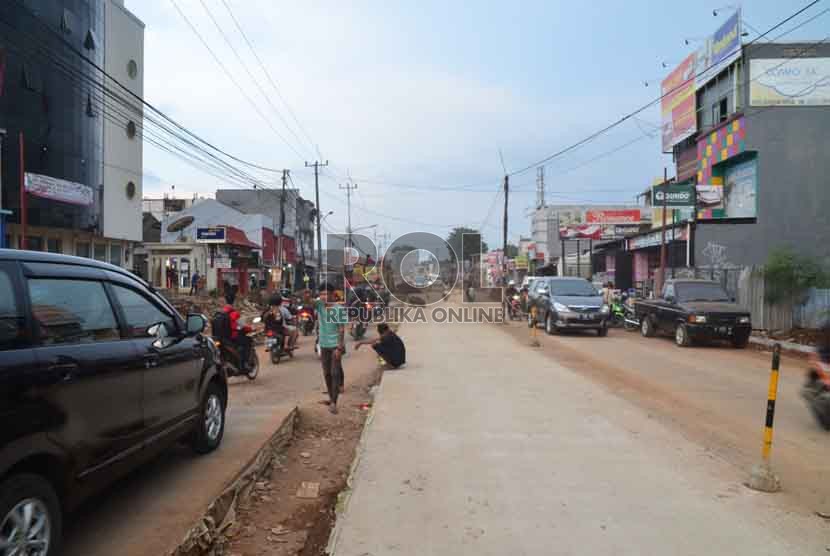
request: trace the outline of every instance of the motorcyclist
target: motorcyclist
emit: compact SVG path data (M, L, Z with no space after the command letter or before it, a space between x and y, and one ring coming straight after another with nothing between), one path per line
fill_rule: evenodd
M284 301L279 306L279 310L282 316L283 327L287 341L287 345L283 347L287 350L294 350L297 345L297 341L299 333L297 326L293 324L294 320L294 314L289 308Z
M262 319L266 331L272 331L275 333L283 333L283 319L281 311L279 309L282 303L282 298L277 292L269 298L268 306L262 315Z
M230 304L223 306L223 312L227 313L230 323L230 339L233 344L237 346L240 359L240 367L247 370L249 355L252 344L251 340L247 335L251 330L250 326L241 326L239 322L241 314Z

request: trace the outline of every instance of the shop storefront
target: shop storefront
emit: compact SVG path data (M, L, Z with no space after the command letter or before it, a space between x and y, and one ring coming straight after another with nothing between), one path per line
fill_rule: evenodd
M631 275L632 287L646 296L653 291L656 276L660 269L662 230L658 230L635 236L626 239L626 250L632 254ZM678 269L685 268L690 264L688 244L689 232L687 224L665 230L666 250L666 262L667 276L672 277L677 273ZM621 281L622 277L618 277L617 281Z

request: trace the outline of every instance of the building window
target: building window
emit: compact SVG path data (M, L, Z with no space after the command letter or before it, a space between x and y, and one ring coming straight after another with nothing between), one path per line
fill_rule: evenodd
M47 238L47 251L51 253L62 253L62 240L58 238Z
M80 257L89 258L91 257L90 244L89 242L76 242L76 256Z
M128 76L132 79L136 79L138 72L138 66L135 60L130 60L127 64L127 70Z
M95 243L94 248L94 259L101 262L107 262L107 245L103 244Z
M27 235L25 239L25 247L23 244L23 238L21 237L18 238L19 246L22 249L34 251L43 251L43 238L35 236L29 236Z
M95 50L97 45L97 40L94 32L90 29L87 33L84 42L84 48L88 50Z
M135 137L136 131L136 126L135 122L131 121L129 121L126 126L126 133L128 137L128 138L132 139Z
M127 183L126 190L126 194L127 198L131 200L135 197L136 191L136 187L134 182L131 181Z
M122 248L121 244L110 244L110 263L117 266L122 266Z
M71 35L74 25L74 16L68 9L64 9L62 15L60 23L60 28L63 33L67 35Z
M719 112L720 116L718 122L721 123L727 120L729 112L728 109L728 97L723 97L719 102Z

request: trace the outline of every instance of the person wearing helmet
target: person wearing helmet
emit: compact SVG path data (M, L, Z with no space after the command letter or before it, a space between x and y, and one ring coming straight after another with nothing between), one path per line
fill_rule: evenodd
M505 298L508 299L513 298L511 297L519 293L516 287L516 284L514 280L509 280L505 292Z

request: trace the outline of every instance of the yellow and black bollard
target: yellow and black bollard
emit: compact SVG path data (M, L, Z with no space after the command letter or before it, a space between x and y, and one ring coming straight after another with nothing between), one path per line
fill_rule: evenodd
M780 344L775 344L772 357L772 365L769 383L763 441L762 454L762 462L753 468L748 486L753 489L765 492L775 492L781 489L779 478L773 472L770 465L770 459L772 444L775 407L777 392L780 362Z

